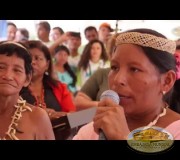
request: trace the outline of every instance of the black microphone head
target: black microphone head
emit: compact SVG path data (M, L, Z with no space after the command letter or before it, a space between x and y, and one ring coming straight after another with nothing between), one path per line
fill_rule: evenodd
M105 99L103 98L108 98L112 100L117 104L119 104L120 100L119 96L118 95L115 91L111 90L107 90L103 92L100 98L100 100Z

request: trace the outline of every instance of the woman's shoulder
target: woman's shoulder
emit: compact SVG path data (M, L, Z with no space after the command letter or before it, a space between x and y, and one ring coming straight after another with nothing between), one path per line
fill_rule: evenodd
M169 118L169 120L172 120L172 122L180 120L180 114L179 113L174 111L170 109L168 109L168 114L167 114Z
M80 129L77 134L73 137L73 140L98 140L99 136L94 130L93 123L94 122L91 122L87 124L80 128Z
M43 128L45 126L50 124L50 120L48 115L46 111L42 108L39 107L29 106L31 108L31 112L27 112L26 115L28 116L29 122L35 126L37 127L35 128Z
M98 76L99 75L104 75L109 73L110 69L111 68L100 68L94 72L94 75Z
M44 117L45 116L46 118L47 114L46 111L42 108L34 106L28 103L26 105L27 110L31 111L29 112L28 112L30 117L33 118L39 117L37 118L40 119Z
M176 140L180 140L180 120L177 120L173 122L168 125L165 129L167 131L172 134L172 135L175 141Z
M180 128L180 114L170 109L168 111L167 118L165 119L169 119L169 123L170 122L167 126L168 127L179 125L179 130Z
M33 137L36 139L54 139L54 137L51 122L49 117L46 111L42 108L34 106L28 103L26 103L26 101L21 99L18 103L20 107L21 115L18 111L18 116L19 114L21 118L22 116L22 119L19 124L21 128L25 129L23 130L27 130L31 131L28 133L34 136Z
M66 92L70 93L69 92L67 84L59 81L57 83L57 87L56 88L57 90L62 92L62 93L66 94Z
M169 124L166 128L171 128L172 127L177 129L177 126L179 130L180 128L180 119L178 120L177 120Z
M39 121L37 120L43 118L41 119L46 118L48 117L49 118L46 112L43 108L37 107L29 103L26 103L24 109L26 110L26 114L28 114L28 117L32 120Z
M57 90L61 89L59 90L66 88L67 86L68 85L58 80L56 80L56 85L54 85L50 83L48 83L49 87L54 90L56 90L59 89Z

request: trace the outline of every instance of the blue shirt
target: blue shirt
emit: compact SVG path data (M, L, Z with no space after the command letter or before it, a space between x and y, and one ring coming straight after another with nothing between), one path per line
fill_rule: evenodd
M57 71L57 75L59 80L64 83L67 84L69 90L73 93L75 93L77 91L76 87L72 85L73 81L73 79L67 71L66 71L63 73Z

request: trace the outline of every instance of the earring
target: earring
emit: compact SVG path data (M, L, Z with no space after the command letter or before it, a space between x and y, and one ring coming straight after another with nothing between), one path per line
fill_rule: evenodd
M162 91L163 97L166 93L166 91Z
M45 75L47 75L48 77L49 74L46 70Z

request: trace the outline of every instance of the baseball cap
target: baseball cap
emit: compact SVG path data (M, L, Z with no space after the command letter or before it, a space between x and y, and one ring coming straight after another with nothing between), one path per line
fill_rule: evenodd
M114 31L113 27L112 29L109 23L102 23L99 28L99 29L103 27L105 27L109 29L111 33L112 32Z

